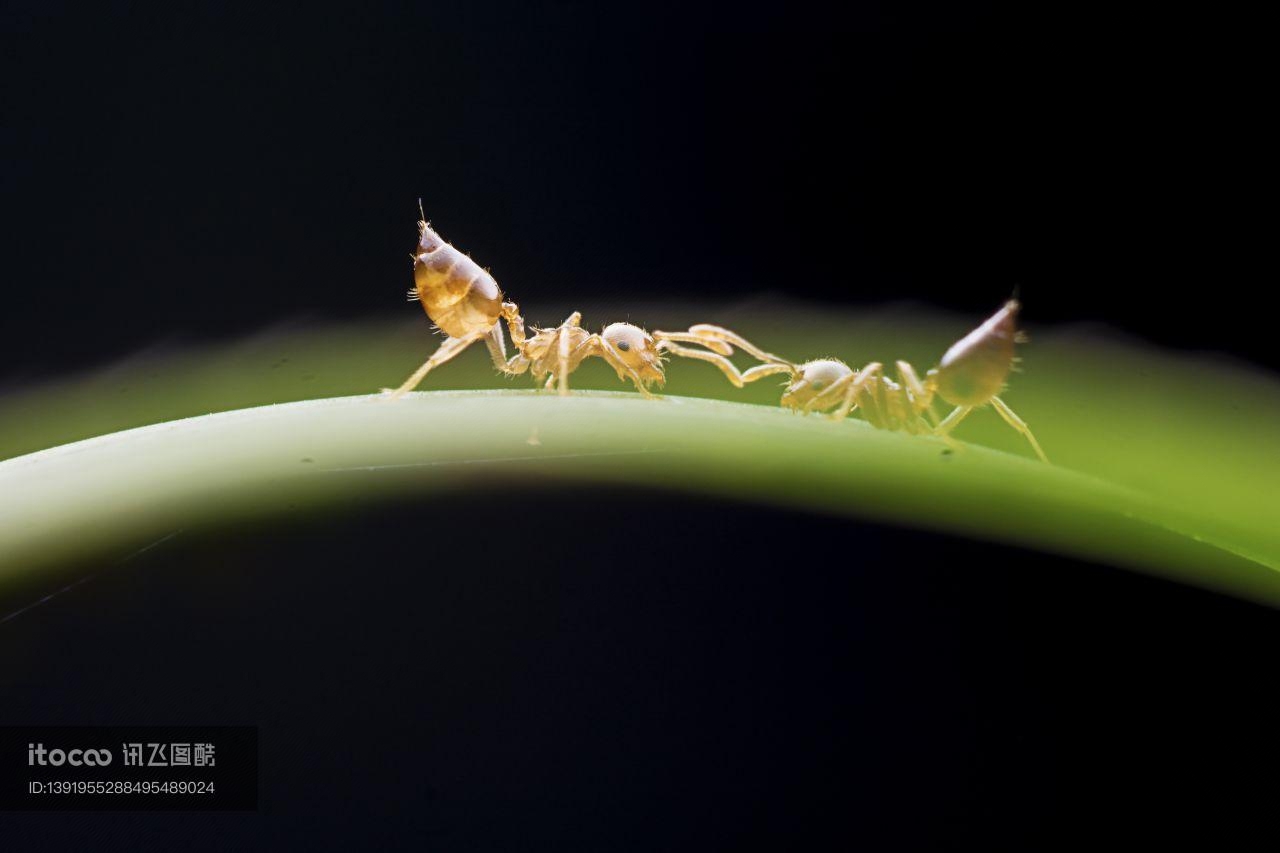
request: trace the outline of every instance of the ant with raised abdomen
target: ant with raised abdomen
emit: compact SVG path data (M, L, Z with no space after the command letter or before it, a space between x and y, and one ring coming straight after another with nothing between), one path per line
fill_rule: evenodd
M665 379L663 352L715 363L736 386L779 371L776 365L785 361L762 350L725 328L703 324L680 333L648 332L629 323L613 323L596 335L580 327L581 313L575 312L558 327L528 333L516 303L503 300L503 293L490 273L447 242L423 218L418 224L420 237L414 259L415 286L408 297L421 303L428 316L447 337L434 354L397 389L385 389L393 400L416 388L430 371L454 358L476 341L484 340L496 368L507 376L529 372L547 388L558 387L560 394L568 394L568 377L587 357L601 357L613 367L621 380L630 379L641 393L652 398L649 385L663 386ZM736 345L765 363L742 373L727 359ZM505 323L517 353L508 358L502 328ZM709 351L687 349L681 343L699 344Z
M884 375L882 363L873 362L856 371L837 359L820 359L797 364L761 351L740 340L732 341L765 363L741 373L725 358L716 353L682 349L679 354L716 363L736 385L783 372L791 377L780 401L783 406L799 413L827 412L832 419L841 420L857 409L873 427L917 434L934 435L950 442L949 433L975 409L990 404L1010 426L1024 436L1042 462L1049 461L1028 426L999 396L1016 361L1014 346L1025 340L1015 326L1020 304L1011 299L995 314L947 350L937 366L926 373L923 381L911 363L896 361L897 382ZM729 342L716 327L701 326L690 329L698 335L676 338L712 348L708 340ZM944 419L937 420L932 409L936 397L955 407Z
M839 360L822 359L791 366L791 380L782 397L782 405L798 412L831 412L830 417L841 420L857 408L873 427L948 438L951 431L975 409L990 404L1009 425L1025 437L1040 460L1049 461L1028 426L999 396L1015 363L1015 345L1025 340L1016 329L1016 317L1021 307L1016 300L1009 300L999 311L948 349L936 367L928 371L922 380L909 362L896 361L898 382L886 377L880 362L872 362L857 372ZM932 410L935 397L955 407L947 416L935 422Z

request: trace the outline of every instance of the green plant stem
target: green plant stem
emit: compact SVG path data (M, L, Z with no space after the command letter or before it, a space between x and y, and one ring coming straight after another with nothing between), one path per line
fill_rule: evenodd
M578 392L568 397L521 391L420 392L394 403L375 396L323 399L211 414L111 434L0 461L0 581L21 576L43 565L141 545L177 530L249 518L303 505L335 507L407 493L437 495L479 482L496 485L493 513L466 531L435 529L427 501L416 536L501 536L502 517L549 483L630 485L863 517L994 540L1129 567L1280 606L1280 572L1272 559L1198 528L1195 519L1144 494L1030 459L971 445L951 454L936 440L875 430L864 423L792 416L779 408L678 397L649 401L631 393ZM833 571L857 571L858 546L850 542L796 542L795 559L829 561ZM547 542L512 543L513 549L573 542L573 518L547 528ZM644 518L619 518L641 549L650 531Z

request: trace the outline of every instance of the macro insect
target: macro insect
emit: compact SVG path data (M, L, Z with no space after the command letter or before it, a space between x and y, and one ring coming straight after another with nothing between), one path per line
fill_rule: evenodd
M949 441L949 434L974 410L989 404L1015 430L1024 436L1041 461L1049 461L1027 424L998 396L1015 364L1015 345L1024 340L1015 325L1020 306L1016 300L1010 300L997 312L947 350L940 362L921 379L914 367L906 361L896 361L897 382L885 375L882 364L875 361L856 371L837 359L819 359L796 365L778 359L774 372L790 372L790 379L780 404L798 413L828 412L833 419L843 419L856 409L873 427L937 436ZM955 408L939 421L933 412L936 397Z
M430 319L448 337L424 364L396 389L384 389L393 400L416 388L431 371L453 359L474 343L483 340L498 371L511 376L528 372L547 389L556 387L561 395L568 394L568 377L587 358L600 357L613 367L621 381L630 380L645 397L653 397L650 386L665 384L664 352L713 363L737 386L780 371L776 366L784 360L762 350L727 329L705 324L694 326L685 332L648 332L630 323L613 323L597 334L581 328L581 314L576 311L557 327L527 331L517 304L506 300L492 275L434 231L423 217L419 222L419 243L413 256L415 288L408 293L410 301L419 301ZM737 346L765 363L741 372L728 358ZM508 358L503 328L505 324L516 352ZM689 349L685 343L699 344L705 349Z

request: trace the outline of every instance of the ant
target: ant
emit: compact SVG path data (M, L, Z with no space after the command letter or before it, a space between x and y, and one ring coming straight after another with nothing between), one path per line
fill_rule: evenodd
M588 357L600 357L615 369L620 380L630 380L645 397L654 397L648 386L665 384L663 352L715 363L738 388L765 375L774 375L784 360L762 350L725 328L703 324L678 333L649 332L628 323L612 323L597 335L581 328L581 313L575 311L558 327L527 332L517 304L506 300L493 276L433 230L423 217L418 223L419 240L414 259L415 288L409 292L409 300L420 302L430 319L447 337L431 357L397 389L383 389L395 400L417 387L430 371L450 361L478 341L484 340L496 368L508 376L528 372L548 390L556 386L561 395L568 395L568 377ZM727 358L735 345L765 363L741 373ZM508 358L502 327L504 322L517 352ZM684 348L683 343L699 344L707 350Z
M424 216L419 222L418 252L413 255L415 284L408 297L421 303L428 316L447 337L434 354L397 389L383 389L395 400L417 387L431 370L452 360L475 342L484 340L496 368L507 376L530 372L536 381L567 396L569 375L588 357L600 357L613 367L622 381L630 380L644 397L653 398L649 386L665 384L664 353L712 363L738 388L771 375L788 374L790 379L780 404L798 413L829 412L832 419L842 419L858 408L873 427L939 436L950 443L949 433L975 409L990 404L1010 426L1025 437L1041 461L1049 461L1028 426L998 395L1015 363L1014 347L1025 340L1015 327L1020 304L1012 299L983 323L952 346L922 380L909 362L896 361L898 382L884 375L882 363L872 362L857 372L839 360L819 359L798 365L761 349L730 330L710 324L696 324L684 332L648 332L629 323L613 323L597 334L581 328L581 313L575 311L559 326L528 333L516 303L507 301L492 275L433 231ZM729 359L736 346L762 362L742 372ZM938 422L933 409L935 396L956 408ZM502 324L507 328L517 353L508 358Z
M841 420L857 407L869 423L878 428L939 436L950 443L949 433L974 410L990 404L1011 427L1025 437L1041 461L1049 461L1026 423L999 396L1016 361L1014 346L1026 339L1015 327L1020 305L1016 300L1008 300L1001 309L947 350L937 366L926 373L923 381L909 362L896 361L897 382L884 375L882 363L872 362L857 372L839 360L821 359L795 365L779 359L772 365L774 372L790 372L791 378L780 402L784 407L806 414L813 411L830 412L830 418ZM936 396L955 408L944 418L937 422L932 408Z

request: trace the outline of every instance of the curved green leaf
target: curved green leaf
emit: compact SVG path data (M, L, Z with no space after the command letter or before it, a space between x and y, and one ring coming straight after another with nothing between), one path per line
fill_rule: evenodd
M734 391L709 366L677 361L670 366L672 395L650 402L631 392L577 393L568 398L525 391L428 392L392 404L375 396L317 399L154 423L219 409L369 389L398 382L434 343L420 328L379 325L307 332L281 332L217 351L145 358L79 381L0 397L0 456L15 456L0 464L0 581L52 563L143 543L175 529L299 505L326 505L406 491L440 493L481 480L530 489L550 481L631 484L868 517L1025 545L1130 567L1275 604L1280 601L1280 451L1275 443L1280 387L1272 377L1209 357L1178 356L1073 331L1037 337L1005 398L1032 424L1055 465L1040 465L993 413L974 415L957 433L967 449L948 455L936 440L877 431L860 422L795 417L777 408L774 385ZM852 363L905 357L923 367L966 329L967 322L819 316L775 310L732 317L684 311L677 323L715 319L795 358L837 355ZM478 351L432 375L429 385L502 387ZM607 367L590 364L574 377L577 386L617 387ZM796 559L815 559L833 546L797 543ZM625 520L642 544L644 519ZM857 560L853 541L833 548ZM687 395L728 397L749 402L721 402Z

